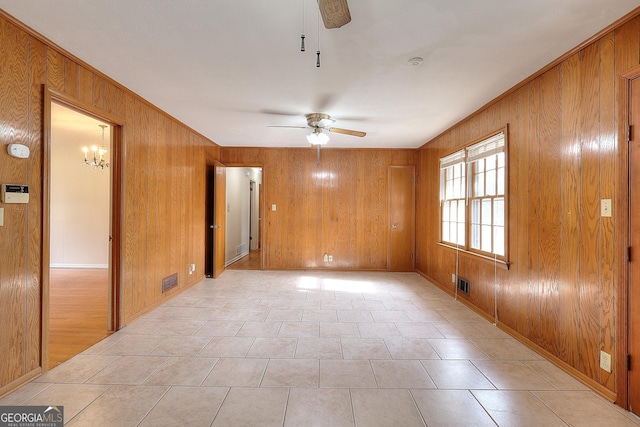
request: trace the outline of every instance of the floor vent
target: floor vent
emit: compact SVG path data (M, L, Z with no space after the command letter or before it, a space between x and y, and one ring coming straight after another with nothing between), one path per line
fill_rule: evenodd
M237 246L236 249L236 255L238 255L244 253L246 250L246 243L242 243L242 244Z
M466 294L469 294L469 281L463 278L458 278L457 287L458 290Z
M172 288L176 287L178 284L178 273L175 273L162 279L162 291L163 293Z

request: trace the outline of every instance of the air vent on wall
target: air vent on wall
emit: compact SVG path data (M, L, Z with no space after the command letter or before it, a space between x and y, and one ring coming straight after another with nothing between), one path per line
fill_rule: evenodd
M458 278L457 287L458 290L466 294L469 294L469 281L463 278Z
M175 273L162 279L162 291L163 293L172 288L176 287L178 284L178 273Z

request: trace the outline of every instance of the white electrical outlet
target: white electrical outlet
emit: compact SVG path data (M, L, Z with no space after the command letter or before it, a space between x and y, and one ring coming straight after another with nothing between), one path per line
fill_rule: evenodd
M325 253L323 259L324 262L329 262L329 258L328 254Z
M611 364L612 364L611 355L601 350L600 355L600 368L604 370L609 373L613 372L612 371Z
M452 283L455 283L456 281L456 277L454 273L452 273L451 278Z
M328 257L328 261L331 262L333 261L333 259L332 255L329 255Z

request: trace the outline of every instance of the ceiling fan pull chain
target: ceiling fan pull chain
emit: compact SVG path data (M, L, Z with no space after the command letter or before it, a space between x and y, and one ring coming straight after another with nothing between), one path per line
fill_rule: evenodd
M302 0L302 24L301 43L301 52L305 52L305 9L304 4L305 0Z
M316 67L320 68L320 10L318 7L317 22L317 29L318 33L317 40L317 53L316 51L317 58L316 63Z

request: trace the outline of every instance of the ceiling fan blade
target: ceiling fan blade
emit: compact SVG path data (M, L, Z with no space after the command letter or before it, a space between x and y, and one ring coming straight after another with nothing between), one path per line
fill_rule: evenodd
M325 28L330 29L335 28L339 28L347 24L351 21L351 18L347 2L347 0L319 0L319 4L320 12L322 16Z
M306 129L309 127L307 126L300 126L282 125L269 125L266 127L272 127L287 128L291 128Z
M258 111L260 112L259 113L271 115L292 116L300 116L300 113L293 112L287 111L276 110L268 109L262 109Z
M339 128L324 128L327 130L331 132L343 134L360 137L364 137L366 134L366 132L352 130Z

